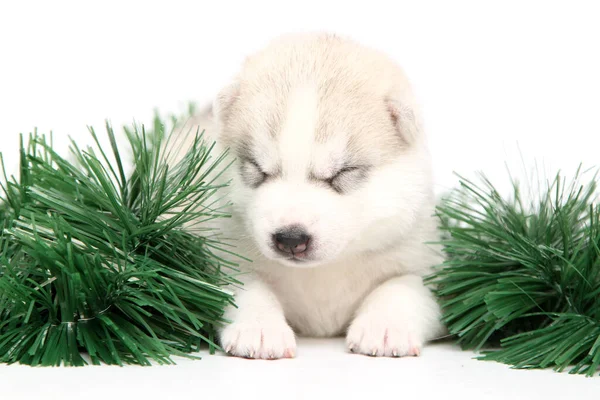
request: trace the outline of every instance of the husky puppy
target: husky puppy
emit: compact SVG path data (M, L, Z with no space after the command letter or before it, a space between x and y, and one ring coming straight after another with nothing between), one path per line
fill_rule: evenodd
M316 337L345 335L349 351L374 356L418 356L424 343L441 332L438 305L422 279L441 258L440 251L425 242L437 240L430 158L418 111L407 79L400 68L388 57L348 39L328 34L300 34L281 37L247 60L234 81L219 93L210 112L194 122L215 135L218 145L234 153L237 165L229 169L231 184L232 218L220 221L222 230L237 241L236 251L254 261L242 265L244 286L236 292L236 306L227 309L225 317L232 322L220 329L220 344L229 354L242 357L270 359L296 356L295 334Z

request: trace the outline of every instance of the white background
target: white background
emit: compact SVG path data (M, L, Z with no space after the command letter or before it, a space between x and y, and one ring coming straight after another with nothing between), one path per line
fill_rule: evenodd
M526 162L543 162L552 174L559 168L569 173L580 163L590 167L597 165L600 140L600 9L595 1L507 1L491 2L373 1L239 1L184 2L180 1L14 2L0 1L0 150L6 157L9 171L15 172L18 133L28 133L35 127L44 132L53 130L58 148L65 148L68 134L81 143L89 142L86 125L101 128L106 117L117 126L134 120L147 122L155 107L164 112L178 112L189 100L207 102L233 75L245 56L282 32L323 30L345 34L389 53L403 66L413 83L423 108L434 158L438 193L454 185L453 170L466 175L480 169L502 184L506 180L505 161L515 170L520 168L519 146ZM138 389L151 397L199 398L221 382L225 394L229 390L248 396L294 397L317 388L307 380L327 385L331 376L330 393L378 394L387 389L394 398L440 390L440 398L458 397L491 398L527 393L527 398L549 395L600 392L600 378L592 380L547 372L510 371L503 366L471 361L470 354L457 352L450 347L436 347L418 360L375 360L344 355L339 342L306 342L297 360L274 363L247 363L224 358L211 358L169 369L91 369L87 372L0 367L1 397L15 400L27 387L29 399L36 390L46 398L59 398L69 390L84 390L91 396L106 397L108 392L135 394Z

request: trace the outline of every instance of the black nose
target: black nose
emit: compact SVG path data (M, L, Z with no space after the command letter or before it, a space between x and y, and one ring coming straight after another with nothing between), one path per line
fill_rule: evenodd
M304 230L297 228L291 228L280 231L273 235L273 239L276 246L281 252L292 254L300 254L306 251L308 248L310 237Z

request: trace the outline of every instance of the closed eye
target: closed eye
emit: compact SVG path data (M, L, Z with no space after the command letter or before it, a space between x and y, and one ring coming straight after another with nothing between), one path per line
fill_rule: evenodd
M243 159L241 166L241 175L244 182L249 186L255 188L261 185L270 175L265 172L254 159Z
M363 166L347 166L338 171L330 178L324 180L332 189L341 194L349 191L359 185L366 177L368 168Z
M359 169L359 167L353 167L349 166L351 167L345 167L336 172L332 177L326 180L328 182L330 182L338 178L344 174L350 173Z

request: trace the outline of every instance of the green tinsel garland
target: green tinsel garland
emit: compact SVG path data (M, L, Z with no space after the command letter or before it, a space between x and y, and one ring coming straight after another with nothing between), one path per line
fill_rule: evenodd
M214 347L214 324L224 323L222 310L234 299L223 287L237 282L223 270L235 265L215 255L228 250L210 236L195 236L182 228L190 221L226 217L219 209L213 209L214 194L221 188L208 179L208 175L226 167L223 163L225 155L211 158L211 150L198 135L194 144L178 164L167 166L163 152L165 138L163 122L156 118L153 129L126 129L134 167L131 177L126 176L123 158L112 129L107 123L107 130L111 151L103 149L95 133L91 131L97 147L81 150L72 142L72 162L56 153L45 136L34 134L30 136L28 145L21 145L20 180L5 178L3 201L0 205L0 329L0 362L36 365L83 365L89 362L121 365L125 363L149 365L151 360L161 363L172 363L170 355L184 355L197 350L202 342Z
M443 246L448 257L445 263L439 267L430 281L436 284L445 322L463 348L478 350L488 348L480 358L502 362L518 368L554 368L561 371L571 366L570 372L594 375L600 363L600 208L594 202L596 198L596 175L583 185L579 181L583 174L579 170L574 179L568 182L558 174L552 182L544 182L539 177L527 188L527 196L522 196L521 185L513 180L514 194L509 198L502 197L492 183L482 175L477 182L460 177L460 186L437 207L443 225Z

